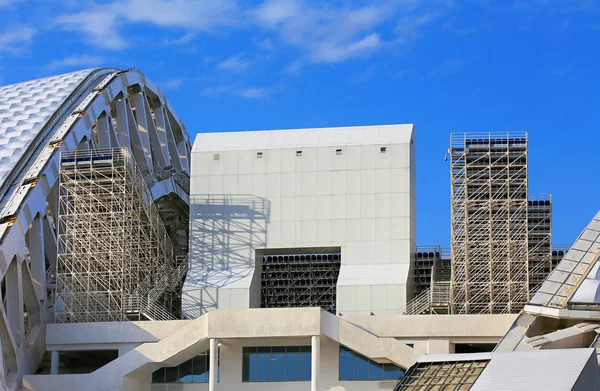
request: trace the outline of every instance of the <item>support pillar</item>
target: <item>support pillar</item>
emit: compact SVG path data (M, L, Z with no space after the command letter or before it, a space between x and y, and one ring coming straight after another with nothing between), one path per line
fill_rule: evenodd
M56 351L51 351L51 374L54 375L58 375L59 373L59 351L54 350Z
M319 370L320 362L320 336L312 336L311 339L311 391L318 391Z
M210 339L209 364L209 388L208 386L209 391L215 391L218 378L218 357L219 351L218 346L220 340L212 338L214 339Z

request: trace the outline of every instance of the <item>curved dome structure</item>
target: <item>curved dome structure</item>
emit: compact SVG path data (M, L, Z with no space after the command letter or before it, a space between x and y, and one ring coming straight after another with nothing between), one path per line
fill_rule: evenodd
M0 87L0 261L1 293L4 305L0 305L0 345L2 352L0 371L0 387L11 388L18 386L24 374L36 372L45 351L45 325L53 319L52 287L57 260L57 221L59 190L60 155L68 152L120 148L130 149L170 236L176 254L187 254L187 208L189 188L189 167L190 141L184 125L169 104L161 89L136 69L126 70L102 68L86 70Z

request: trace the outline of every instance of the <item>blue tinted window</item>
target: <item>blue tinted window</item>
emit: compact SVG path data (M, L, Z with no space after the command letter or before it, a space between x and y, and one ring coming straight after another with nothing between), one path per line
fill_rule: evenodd
M179 365L179 373L177 382L182 383L188 383L192 382L192 359L189 360Z
M271 371L270 372L271 356L271 352L269 347L260 347L257 349L258 353L258 375L257 379L259 382L270 381Z
M311 347L301 347L301 359L300 376L300 380L307 381L311 380Z
M392 364L384 364L384 379L388 380L393 379L393 380L400 379L401 377L400 372L402 371L398 367Z
M379 364L371 360L368 360L369 364L369 380L382 380L383 378L383 364Z
M311 358L310 347L244 347L243 352L242 382L282 382L287 381L310 380L311 363Z
M353 380L353 355L351 351L343 347L340 348L339 367L339 380Z
M391 379L396 380L401 379L404 375L404 371L393 364L380 364L344 347L340 346L339 365L339 380L376 380Z
M300 347L286 347L285 364L285 377L287 381L295 381L300 380Z
M160 368L152 374L152 383L204 383L209 381L209 352L206 351L179 365L174 367L170 367Z
M354 369L354 374L353 380L369 380L369 360L353 351Z
M193 374L192 381L195 382L208 382L209 378L209 355L198 355L192 359L192 376Z
M285 347L273 347L271 353L271 381L286 381L285 361L285 357L286 351Z

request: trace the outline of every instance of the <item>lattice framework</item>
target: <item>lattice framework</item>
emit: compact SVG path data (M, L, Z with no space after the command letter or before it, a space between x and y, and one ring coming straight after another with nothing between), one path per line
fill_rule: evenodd
M88 151L78 151L61 154L59 203L57 279L57 299L56 318L57 322L121 321L140 317L148 303L139 298L147 298L163 272L176 268L173 247L140 171L128 149L101 149ZM169 295L164 289L161 293L163 302Z
M451 165L452 251L452 268L451 311L458 314L471 313L513 313L519 311L529 299L528 246L528 196L527 133L488 133L484 134L452 134L450 151Z

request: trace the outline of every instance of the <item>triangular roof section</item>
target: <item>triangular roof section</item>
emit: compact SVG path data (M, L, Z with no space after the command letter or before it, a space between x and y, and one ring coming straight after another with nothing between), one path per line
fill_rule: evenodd
M600 247L600 210L583 231L569 251L543 284L525 308L525 312L558 316L569 316L568 312L555 310L593 310L598 313L593 316L589 314L584 317L600 317L600 274L599 269ZM570 314L580 318L581 314Z

